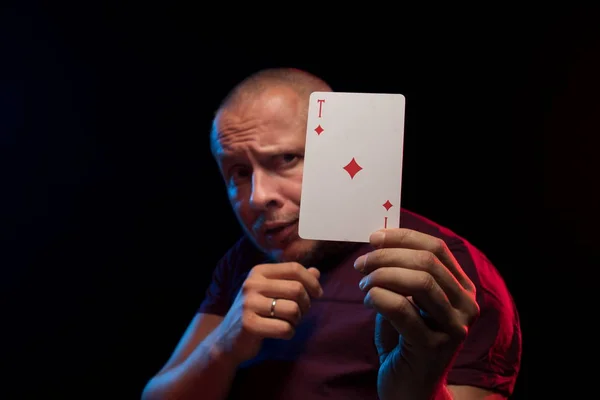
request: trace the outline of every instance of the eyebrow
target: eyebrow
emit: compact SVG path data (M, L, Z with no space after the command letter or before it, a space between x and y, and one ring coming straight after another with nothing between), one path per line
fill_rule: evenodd
M301 153L302 149L301 146L289 144L283 145L271 146L265 149L257 150L252 150L252 154L254 155L259 159L264 159L273 157L281 154L296 153ZM228 152L223 147L219 147L216 154L222 164L231 163L240 160L247 160L248 158L245 153Z

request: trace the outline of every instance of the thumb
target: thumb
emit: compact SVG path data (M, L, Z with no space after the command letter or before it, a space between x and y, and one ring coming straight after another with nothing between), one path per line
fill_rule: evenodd
M398 333L388 320L380 314L378 312L376 316L375 341L381 364L385 360L390 352L399 344L400 338Z

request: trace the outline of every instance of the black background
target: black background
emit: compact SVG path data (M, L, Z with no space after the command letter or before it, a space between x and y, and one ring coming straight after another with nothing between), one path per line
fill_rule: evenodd
M398 92L407 97L403 205L453 229L485 252L503 273L521 311L524 344L523 365L514 397L520 399L571 393L576 398L594 387L595 374L574 361L594 356L594 269L597 265L598 164L600 40L597 9L525 9L427 8L413 12L399 3L398 10L342 7L326 19L320 3L271 8L205 5L81 2L3 6L0 22L0 79L1 261L2 360L6 365L0 388L11 399L53 394L58 398L139 398L144 383L162 366L200 303L215 262L240 234L206 143L212 115L221 97L237 81L262 67L291 66L306 69L328 80L339 91Z

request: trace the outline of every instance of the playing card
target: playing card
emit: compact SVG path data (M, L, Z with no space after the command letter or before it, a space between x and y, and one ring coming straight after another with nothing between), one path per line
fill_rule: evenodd
M310 97L299 221L299 236L306 239L359 242L368 242L371 234L377 230L387 227L399 227L405 110L405 96L397 94L323 92L313 92Z

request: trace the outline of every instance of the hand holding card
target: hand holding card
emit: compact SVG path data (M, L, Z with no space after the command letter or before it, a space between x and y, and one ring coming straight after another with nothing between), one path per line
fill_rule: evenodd
M315 92L311 94L308 114L302 190L299 221L299 235L306 239L341 241L368 242L371 234L378 229L394 227L399 227L404 129L405 97L400 94L347 93L335 92Z

